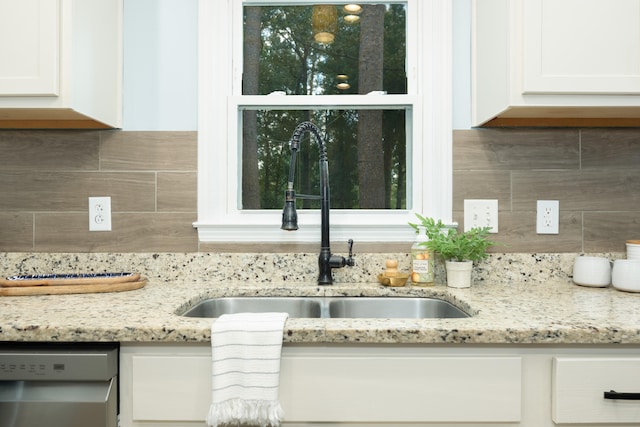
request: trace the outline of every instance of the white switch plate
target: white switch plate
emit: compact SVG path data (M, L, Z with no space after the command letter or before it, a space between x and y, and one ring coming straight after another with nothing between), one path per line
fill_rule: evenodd
M559 234L559 200L537 200L537 213L536 230L537 234Z
M491 227L490 233L498 233L498 200L488 199L464 199L464 231L468 231L472 228L481 227Z
M111 218L111 197L89 197L89 231L112 231Z

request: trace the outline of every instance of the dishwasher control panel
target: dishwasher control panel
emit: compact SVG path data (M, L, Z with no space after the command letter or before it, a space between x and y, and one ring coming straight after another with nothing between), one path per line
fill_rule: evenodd
M57 357L53 358L59 360L52 360L47 356L47 360L41 359L40 355L26 354L13 354L9 355L0 353L0 379L27 380L48 379L48 377L59 379L67 379L69 368L72 372L75 368L72 366L73 360L61 360Z
M94 348L78 345L76 349L72 346L45 348L37 350L16 348L7 348L0 346L0 381L36 380L45 381L92 381L107 380L117 375L117 348L106 348L102 347Z
M47 370L47 365L43 363L27 363L12 361L0 361L0 375L4 376L11 375L11 376L16 375L22 377L29 377L36 378L45 375ZM64 365L60 366L57 368L64 370Z

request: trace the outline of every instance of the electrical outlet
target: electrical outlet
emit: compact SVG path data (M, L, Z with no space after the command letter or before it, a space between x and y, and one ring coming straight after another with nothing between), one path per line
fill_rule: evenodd
M468 231L472 228L481 227L490 227L490 233L498 233L498 200L468 199L464 199L464 231Z
M111 197L89 197L89 231L112 231L111 222Z
M559 234L559 200L537 200L537 217L536 230L537 234Z

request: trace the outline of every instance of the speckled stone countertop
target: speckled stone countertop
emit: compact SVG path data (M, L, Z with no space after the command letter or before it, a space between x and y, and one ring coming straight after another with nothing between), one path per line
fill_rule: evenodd
M69 272L81 265L84 271L140 271L149 278L148 284L140 290L117 293L39 296L0 297L0 341L99 341L189 343L210 342L211 319L186 318L176 314L197 302L210 297L235 295L294 296L418 296L442 298L472 314L471 318L455 319L312 319L290 318L286 324L284 341L290 343L322 343L525 344L640 344L640 294L620 292L612 288L589 288L573 285L569 276L574 255L495 255L477 269L474 286L469 289L453 289L439 283L432 287L420 288L409 286L397 288L384 287L370 280L356 280L374 274L384 262L384 254L364 261L371 265L353 273L357 277L328 287L319 287L305 275L314 273L314 265L300 274L305 280L273 280L273 269L282 270L280 257L265 258L256 254L249 257L193 254L103 255L60 255L45 258L37 254L5 254L0 256L0 265L7 274L30 274L64 270ZM230 270L245 277L216 278L205 272L204 265L211 267L213 261L229 263ZM261 269L269 280L255 273ZM239 273L237 262L244 266Z

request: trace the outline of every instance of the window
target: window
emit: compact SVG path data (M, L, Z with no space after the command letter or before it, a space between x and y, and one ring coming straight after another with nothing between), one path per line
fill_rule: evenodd
M309 95L317 96L336 95L407 94L406 53L406 2L373 4L271 5L244 7L242 74L242 95L280 94L288 96ZM410 198L406 191L408 107L377 109L346 109L341 106L328 105L320 109L276 109L264 107L259 110L245 109L242 116L241 209L282 209L282 189L287 187L289 151L288 142L296 126L303 121L311 121L321 128L328 158L332 209L406 209ZM315 139L302 140L296 164L295 188L302 194L319 194L318 146ZM319 208L319 202L301 198L298 208Z
M356 241L403 241L412 239L413 233L406 223L414 220L413 211L451 222L451 13L449 0L363 1L357 5L391 11L407 20L398 25L406 27L406 61L384 59L384 74L393 65L400 76L368 91L361 74L352 63L349 73L340 73L329 51L345 50L340 37L355 37L349 31L359 31L356 26L346 26L344 2L327 1L319 5L309 1L225 0L200 0L200 30L198 222L200 241L270 242L319 241L320 214L312 203L306 207L298 201L300 230L293 232L280 231L281 208L285 186L279 189L279 178L273 178L273 168L280 176L288 171L289 154L282 131L310 117L332 141L340 135L350 155L357 150L357 132L353 130L362 116L381 117L400 141L388 150L394 166L385 167L386 182L379 191L385 196L370 207L360 199L358 184L343 185L331 193L331 237L333 241L352 238ZM311 20L318 7L327 7L334 16L338 13L338 25L329 30L335 38L331 46L308 48L317 58L307 64L315 65L316 73L302 85L276 81L273 73L243 89L243 71L248 82L252 65L245 55L245 39L251 45L245 24L252 10L270 11L273 21L276 13L291 14ZM270 142L262 138L262 145L242 149L248 122L251 130L260 136L276 134L272 127L281 132ZM345 179L357 172L339 164L331 168L344 153L330 161L330 181ZM261 23L264 46L265 36L283 30ZM308 147L311 163L317 162L317 153ZM350 83L349 89L337 87L338 83ZM315 22L307 27L318 33ZM250 193L257 185L261 189L254 194Z

